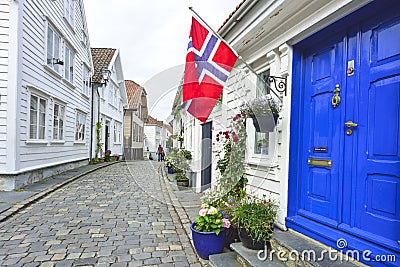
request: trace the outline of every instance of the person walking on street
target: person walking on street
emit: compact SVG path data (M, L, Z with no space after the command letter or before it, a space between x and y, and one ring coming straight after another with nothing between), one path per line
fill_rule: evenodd
M160 143L157 150L158 157L158 161L162 161L163 159L164 150L162 146L161 145Z

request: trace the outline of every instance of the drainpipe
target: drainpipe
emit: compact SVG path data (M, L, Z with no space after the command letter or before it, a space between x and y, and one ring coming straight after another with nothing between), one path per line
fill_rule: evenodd
M93 136L94 118L94 109L93 111L94 103L94 85L92 82L91 87L92 92L91 105L91 128L90 139L89 162L92 160L93 144L94 143Z
M100 121L100 94L98 90L99 87L98 84L94 83L92 83L92 92L91 111L91 125L90 144L90 160L94 159L93 158L93 147L94 141L93 132L93 128L96 124L94 121L95 116L94 111L94 98L95 92L96 92L98 99L97 122Z

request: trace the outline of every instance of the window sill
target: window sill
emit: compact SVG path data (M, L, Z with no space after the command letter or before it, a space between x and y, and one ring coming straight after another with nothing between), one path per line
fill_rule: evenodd
M49 144L65 144L65 140L53 140L49 142L51 143Z
M48 141L46 140L27 140L24 142L28 145L47 145L48 143Z
M74 145L86 145L86 142L84 141L74 141Z
M90 96L82 92L81 93L82 97L86 99L87 100L91 99L90 98Z
M62 78L62 81L68 86L72 89L76 89L76 86L68 80L64 78Z
M112 104L110 103L108 103L109 105L110 106L116 110L118 110L118 108Z
M43 64L45 65L43 65L45 69L56 77L56 78L61 79L63 78L61 74L52 68L47 65Z
M73 23L72 25L71 23L64 15L63 17L63 21L64 19L65 23L72 32L74 34L76 34L74 27Z

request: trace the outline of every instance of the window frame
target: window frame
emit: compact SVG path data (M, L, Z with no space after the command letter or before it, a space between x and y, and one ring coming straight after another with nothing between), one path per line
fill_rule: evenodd
M84 112L79 110L76 110L75 121L74 141L76 143L85 143L86 139L86 127L87 117L87 113ZM80 115L81 115L85 123L79 124ZM82 125L83 127L83 129L79 129Z
M89 68L84 62L82 65L82 86L81 90L82 94L89 97L90 93L91 85L91 73ZM87 71L86 73L84 72Z
M69 44L65 42L64 49L64 79L72 84L74 84L74 76L75 54L76 54L74 50Z
M43 141L47 139L46 133L47 131L47 127L46 122L47 118L48 98L42 96L38 94L32 93L31 92L29 99L29 123L28 140L32 140ZM35 131L35 135L36 136L32 137L32 98L37 98L36 109L36 123L34 127L36 128ZM41 100L43 100L45 104L43 113L41 114L44 114L43 123L41 127L40 125L40 120L41 122L40 115L40 106ZM40 127L44 128L43 129L43 136L41 139L41 136Z
M71 26L72 30L74 27L75 21L75 5L74 0L64 0L64 17L67 22L68 22L69 26Z
M55 64L58 59L59 62L61 58L62 44L62 36L58 32L51 24L47 22L46 25L46 45L45 62L45 66L53 70L57 73L60 74L62 70L62 69L60 64ZM55 48L55 40L58 40L58 53L56 53ZM51 30L52 34L51 43L50 45L50 38L49 34ZM51 58L49 58L49 51L51 48Z
M52 135L52 140L55 141L64 141L65 136L65 120L66 106L63 104L59 102L54 102L53 109L53 116ZM58 106L57 127L57 133L58 135L56 139L55 135L55 126L56 116L55 112L56 110L56 106ZM64 109L63 110L63 112L60 117L60 108ZM62 121L62 126L60 130L60 127L60 121ZM61 120L60 118L61 116ZM60 131L61 129L61 133Z

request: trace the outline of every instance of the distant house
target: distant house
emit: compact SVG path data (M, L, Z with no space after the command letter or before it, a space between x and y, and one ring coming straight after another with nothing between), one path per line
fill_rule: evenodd
M90 140L90 114L91 104L90 75L92 68L89 40L84 9L82 0L49 1L33 0L23 1L2 1L0 5L0 41L1 45L0 64L0 190L11 190L42 179L70 168L88 163Z
M161 144L165 149L166 147L166 142L171 133L169 132L171 128L167 127L169 126L164 126L164 125L163 121L159 121L149 115L145 124L144 131L145 137L145 141L144 145L147 151L147 147L149 152L153 152L154 153L157 151L157 147Z
M127 92L128 101L128 105L125 110L124 119L124 156L126 160L136 160L143 159L144 135L144 123L147 119L147 96L146 92L144 88L133 81L129 80L125 80L125 85Z
M93 140L91 152L92 157L100 156L96 150L97 143L96 138L96 123L101 121L101 141L103 144L102 155L107 150L111 150L111 154L123 155L123 117L124 109L128 104L126 91L119 50L111 48L92 48L91 51L93 60L94 70L92 81L93 81L93 130ZM109 78L105 81L105 70L109 72Z

